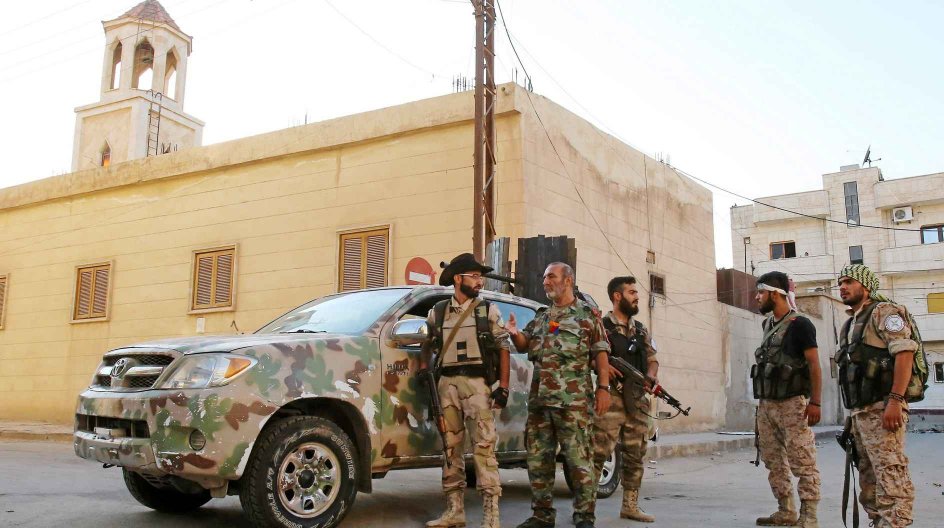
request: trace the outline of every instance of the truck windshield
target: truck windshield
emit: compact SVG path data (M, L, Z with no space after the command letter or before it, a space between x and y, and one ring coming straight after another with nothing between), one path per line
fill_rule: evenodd
M312 301L289 312L260 329L255 333L327 333L360 334L367 330L384 312L408 293L410 289L386 289L384 290L361 291L325 297Z

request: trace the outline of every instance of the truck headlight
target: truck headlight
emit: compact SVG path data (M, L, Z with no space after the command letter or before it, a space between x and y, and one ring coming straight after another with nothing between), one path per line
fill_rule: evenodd
M211 354L184 356L172 370L155 388L162 389L195 389L224 386L256 364L257 360L251 357L228 354Z

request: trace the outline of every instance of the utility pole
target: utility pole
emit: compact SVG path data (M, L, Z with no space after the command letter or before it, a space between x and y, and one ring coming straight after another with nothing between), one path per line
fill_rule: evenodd
M476 30L475 62L476 66L475 79L474 104L475 118L474 131L473 168L474 180L473 254L481 262L485 255L485 248L495 237L495 208L494 181L496 158L496 135L494 117L496 94L494 71L494 35L496 16L494 0L472 0L475 8Z

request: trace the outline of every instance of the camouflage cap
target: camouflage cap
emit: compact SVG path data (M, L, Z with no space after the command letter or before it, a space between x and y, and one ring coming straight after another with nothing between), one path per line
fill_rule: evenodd
M880 284L878 276L872 270L866 266L861 264L853 264L843 267L839 274L839 278L848 277L859 282L871 293L875 293L879 288Z

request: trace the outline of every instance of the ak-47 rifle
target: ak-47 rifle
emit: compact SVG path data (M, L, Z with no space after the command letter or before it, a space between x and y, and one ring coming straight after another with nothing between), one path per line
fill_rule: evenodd
M650 382L648 378L641 372L622 358L615 356L610 356L608 360L610 365L617 369L622 375L622 379L623 383L633 383L645 388ZM679 414L689 415L691 407L683 408L681 403L667 392L662 386L657 384L647 391L677 410Z
M430 419L435 423L441 437L444 463L447 467L449 466L448 447L446 436L446 424L435 375L432 370L427 370L421 374L421 381L426 385L428 394L430 399Z
M859 457L852 428L852 417L850 416L845 419L844 428L842 432L836 434L837 441L846 454L843 491L842 498L842 518L844 526L847 526L846 521L847 508L850 496L849 491L850 479L852 482L852 510L853 528L858 528L859 524L859 515L856 499L857 495L855 485L855 479L853 473L853 469L858 469Z

